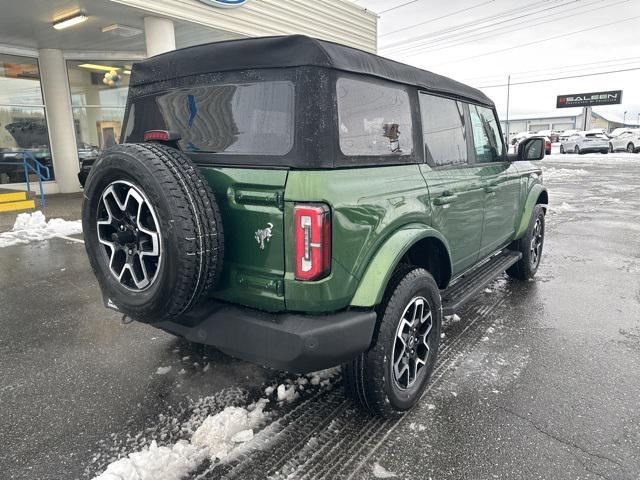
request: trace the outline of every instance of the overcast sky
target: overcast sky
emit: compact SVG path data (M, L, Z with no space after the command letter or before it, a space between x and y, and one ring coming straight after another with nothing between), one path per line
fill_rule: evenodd
M504 84L511 72L511 83L600 72L638 68L631 71L529 84L511 86L510 115L566 113L572 109L556 110L556 95L563 94L623 89L622 105L598 107L594 110L621 121L625 110L627 122L637 122L640 111L640 0L356 0L358 4L379 14L378 33L378 50L381 55L444 75L480 88L496 102L501 119L505 117L507 90L505 86L487 87Z

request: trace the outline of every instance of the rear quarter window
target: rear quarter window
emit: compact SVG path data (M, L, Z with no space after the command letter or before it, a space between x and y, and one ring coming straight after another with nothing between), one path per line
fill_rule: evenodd
M411 108L408 93L403 87L365 80L361 80L345 77L339 77L336 82L338 114L339 144L342 153L347 156L388 157L399 157L411 155L413 151L413 132Z

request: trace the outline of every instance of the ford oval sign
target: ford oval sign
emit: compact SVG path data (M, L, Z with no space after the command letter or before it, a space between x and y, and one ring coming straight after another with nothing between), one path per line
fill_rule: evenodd
M209 5L217 7L226 8L233 8L241 6L249 0L200 0L200 2Z

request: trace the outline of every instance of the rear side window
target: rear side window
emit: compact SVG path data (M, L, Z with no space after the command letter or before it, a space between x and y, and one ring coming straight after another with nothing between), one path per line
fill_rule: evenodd
M467 135L464 118L464 104L455 100L421 93L419 96L422 122L423 135L427 160L438 166L466 164L468 160L467 143Z
M476 162L483 163L500 161L504 161L504 146L500 136L498 125L493 110L488 108L475 105L469 105L471 123L473 134Z
M400 86L386 85L376 82L340 77L336 83L337 93L340 148L344 155L351 156L397 156L410 155L413 150L413 139L410 102L407 91Z
M288 81L265 81L261 82L214 85L206 85L175 90L156 96L155 100L168 129L181 135L180 145L183 150L193 152L256 155L285 155L292 149L294 136L294 85Z

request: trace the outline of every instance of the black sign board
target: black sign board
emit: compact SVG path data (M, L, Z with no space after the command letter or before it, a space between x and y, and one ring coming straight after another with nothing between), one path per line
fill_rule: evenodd
M557 108L581 107L590 106L621 104L622 94L622 90L617 90L615 91L609 91L586 93L561 95L557 96Z

